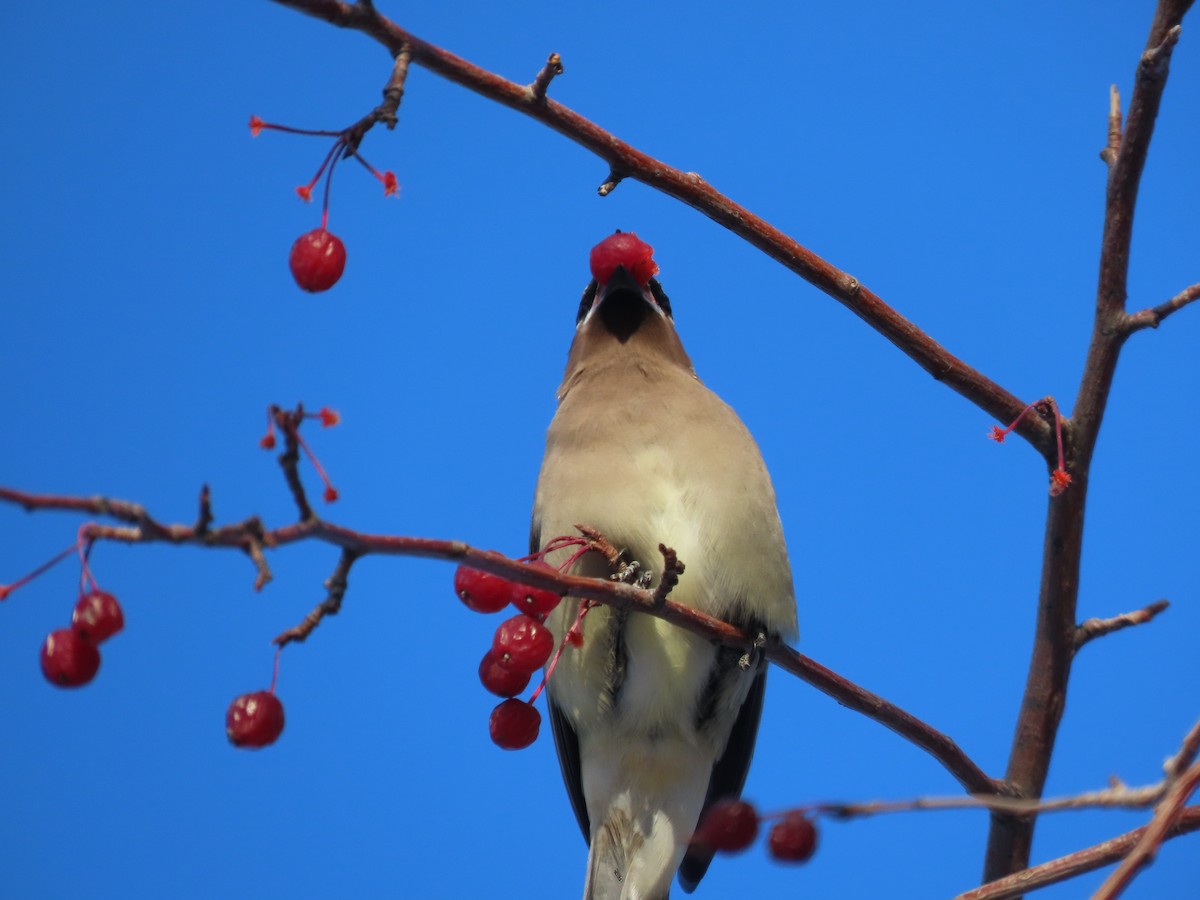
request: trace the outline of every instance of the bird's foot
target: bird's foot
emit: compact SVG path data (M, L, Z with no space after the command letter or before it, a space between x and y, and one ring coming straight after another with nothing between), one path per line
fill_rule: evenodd
M739 668L745 671L749 670L755 661L755 658L766 645L767 641L767 634L761 630L758 630L754 638L753 644L751 648L739 658L738 663Z
M611 580L632 585L643 588L648 588L653 578L653 573L647 570L643 570L642 564L636 560L629 560L620 564L616 573L610 576Z

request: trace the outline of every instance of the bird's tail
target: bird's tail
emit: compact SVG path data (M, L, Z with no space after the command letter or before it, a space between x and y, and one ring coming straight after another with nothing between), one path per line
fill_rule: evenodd
M665 835L647 837L625 810L612 809L602 826L593 833L590 845L587 877L584 890L584 900L668 900L670 881L678 862L660 859L664 854L655 845Z

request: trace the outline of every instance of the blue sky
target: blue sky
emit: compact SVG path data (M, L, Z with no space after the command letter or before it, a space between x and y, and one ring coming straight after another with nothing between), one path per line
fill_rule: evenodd
M136 499L164 520L192 522L200 483L211 484L217 517L283 524L295 515L271 455L256 448L269 402L335 406L345 424L309 433L343 496L328 518L367 531L454 538L518 555L591 245L620 227L653 244L683 338L703 379L743 414L773 471L795 571L803 651L947 731L990 773L1002 773L1027 669L1046 501L1043 465L1027 446L986 441L989 418L935 382L845 310L697 213L633 182L597 199L606 166L545 128L414 68L396 131L370 134L362 152L403 185L397 202L355 168L338 169L331 224L349 249L346 276L328 295L302 295L285 268L292 240L318 224L319 210L294 198L327 149L318 139L247 134L248 116L317 128L342 127L372 108L390 68L377 45L264 1L236 5L15 4L0 11L6 282L0 313L0 482L33 490ZM273 553L274 583L255 596L250 564L233 552L100 545L95 574L124 604L128 628L107 646L97 682L75 693L46 686L36 664L41 639L69 618L77 572L67 563L0 606L0 882L11 897L573 897L582 887L585 851L561 787L549 734L524 753L501 753L486 739L490 699L474 674L495 625L457 603L447 563L372 557L356 566L343 613L284 655L280 686L289 721L279 745L258 754L232 751L222 734L225 705L270 680L271 639L316 604L337 553L317 544ZM962 4L497 4L379 4L415 33L506 76L528 82L552 49L567 65L552 95L649 153L704 178L857 277L959 355L1029 401L1053 393L1069 413L1089 336L1106 170L1099 158L1111 82L1127 95L1152 3ZM1131 339L1122 359L1092 474L1080 617L1114 615L1166 596L1173 606L1157 623L1092 644L1079 656L1048 791L1057 794L1152 780L1198 714L1197 595L1198 310ZM714 866L697 896L947 897L977 882L987 826L983 813L926 813L822 825L819 853L805 868L774 867L759 848ZM764 805L954 794L958 786L926 755L804 685L775 674L747 795ZM1143 186L1133 249L1130 308L1155 304L1200 279L1200 48L1192 22L1178 48ZM0 580L11 580L70 542L81 519L0 507ZM1142 824L1146 812L1047 816L1034 846L1039 862ZM1190 897L1200 876L1200 854L1185 840L1169 844L1129 896ZM1096 875L1040 896L1077 898L1100 883Z

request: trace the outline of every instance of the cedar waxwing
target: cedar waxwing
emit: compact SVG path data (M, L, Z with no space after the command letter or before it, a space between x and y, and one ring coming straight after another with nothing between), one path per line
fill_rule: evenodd
M650 573L661 567L660 543L674 549L687 568L670 598L758 633L795 639L797 624L791 572L773 487L756 443L734 411L700 382L675 330L670 303L656 279L651 247L620 231L592 250L593 279L585 290L537 485L531 532L532 551L559 535L574 535L577 522L593 527ZM548 682L548 706L559 760L572 806L590 848L584 900L665 900L676 871L683 889L691 893L708 868L713 852L688 844L703 811L717 800L740 795L750 763L764 696L766 663L758 654L745 666L742 651L725 648L651 616L596 606L582 620L582 645L567 644ZM575 620L580 606L567 600L547 620L559 642ZM599 553L588 552L574 565L573 574L608 578L608 563ZM565 561L567 551L555 551L549 562Z

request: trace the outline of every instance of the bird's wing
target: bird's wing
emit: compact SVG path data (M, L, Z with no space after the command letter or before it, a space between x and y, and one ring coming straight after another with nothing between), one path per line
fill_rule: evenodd
M716 800L732 797L739 797L745 782L753 754L764 699L767 669L760 656L759 668L733 726L728 743L722 755L714 765L701 817ZM678 880L684 891L691 894L705 874L713 858L713 851L697 846L690 846L678 870Z
M547 693L547 703L552 729L553 736L563 778L573 810L586 842L590 843L590 824L582 786L580 757L578 737L569 720Z

